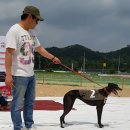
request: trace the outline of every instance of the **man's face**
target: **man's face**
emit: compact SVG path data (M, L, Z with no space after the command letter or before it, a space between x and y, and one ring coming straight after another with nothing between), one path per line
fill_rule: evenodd
M38 23L39 20L33 15L29 15L28 21L29 19L29 25L30 29L34 29Z

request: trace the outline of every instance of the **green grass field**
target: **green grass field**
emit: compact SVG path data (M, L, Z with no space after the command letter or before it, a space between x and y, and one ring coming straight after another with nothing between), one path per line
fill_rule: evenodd
M87 83L91 83L91 82L71 72L65 73L51 72L35 71L36 79L37 79L37 83L39 82L47 84L53 84L70 85L79 86L83 85L81 86L86 86ZM103 77L99 76L96 74L84 74L86 77L100 84L106 84L110 82L116 83L122 85L122 84L126 85L130 85L130 78L114 77Z

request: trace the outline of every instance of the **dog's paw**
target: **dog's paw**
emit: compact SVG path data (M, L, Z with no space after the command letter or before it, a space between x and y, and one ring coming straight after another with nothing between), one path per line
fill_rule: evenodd
M99 124L99 128L103 128L104 126L105 125Z
M61 124L61 128L64 128L63 124L62 126Z

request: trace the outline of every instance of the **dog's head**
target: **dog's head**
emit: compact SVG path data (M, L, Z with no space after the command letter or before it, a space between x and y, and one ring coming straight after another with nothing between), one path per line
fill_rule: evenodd
M112 83L108 83L107 90L111 93L113 93L118 96L118 91L122 91L122 89L116 84Z

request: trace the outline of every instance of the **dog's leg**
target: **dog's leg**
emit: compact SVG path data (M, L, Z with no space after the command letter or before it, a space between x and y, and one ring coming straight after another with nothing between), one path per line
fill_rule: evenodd
M71 110L75 101L75 98L69 95L68 95L64 97L64 111L61 117L60 116L60 120L61 128L64 128L63 123L65 123L64 117L65 119L65 117Z
M103 126L101 122L102 113L103 107L104 106L98 106L96 107L97 111L98 123L99 127L102 128Z

